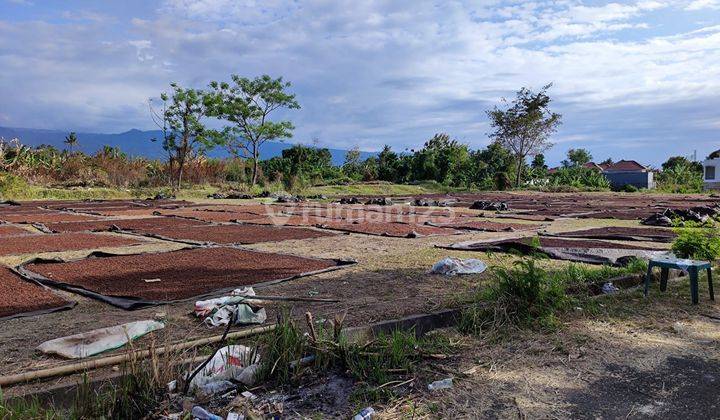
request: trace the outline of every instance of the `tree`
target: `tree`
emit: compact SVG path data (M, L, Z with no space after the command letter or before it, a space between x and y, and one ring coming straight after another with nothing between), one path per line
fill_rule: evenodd
M281 78L274 79L267 75L250 79L236 75L232 75L232 85L225 82L210 82L212 94L207 95L205 102L208 109L208 115L234 124L224 129L223 134L228 151L235 156L253 160L252 178L251 182L254 186L258 180L258 162L260 158L260 148L265 142L273 140L281 140L292 137L293 125L289 120L274 122L269 120L269 115L280 108L299 109L300 105L295 99L295 95L285 92L292 85Z
M538 154L536 155L535 155L532 161L531 166L532 169L538 169L547 170L548 168L547 163L546 165L544 154Z
M355 179L360 179L362 176L361 171L362 167L361 156L361 152L357 146L356 146L346 152L345 160L343 166L343 172L349 177Z
M577 167L582 166L592 161L592 156L586 149L580 148L576 149L572 148L567 151L567 159L562 162L564 167Z
M385 145L378 156L378 177L380 180L393 182L397 180L398 176L398 169L399 163L398 155L393 151L389 145Z
M605 166L609 166L613 164L614 163L612 158L608 158L604 160L598 165Z
M162 130L162 147L168 154L170 170L172 175L174 163L178 167L175 176L175 182L173 186L178 191L181 186L185 164L194 154L202 154L211 149L215 146L222 143L222 139L214 135L205 128L202 122L206 109L203 103L204 93L199 90L182 88L177 83L171 83L172 94L162 93L160 97L163 105L161 111L156 110L151 106L151 112L154 123Z
M474 174L473 178L476 184L482 188L486 189L497 188L498 182L497 173L503 173L502 181L508 178L508 174L512 171L514 160L510 152L497 142L493 142L485 149L476 151L471 154L471 159L474 170Z
M70 132L68 136L65 137L64 143L69 146L71 155L73 152L73 148L78 144L78 140L77 136L75 132Z
M663 171L669 171L681 167L685 167L689 170L691 170L702 173L703 170L701 162L693 162L685 157L679 156L670 157L670 158L662 164Z
M520 185L523 165L527 156L533 156L543 152L552 146L548 138L557 131L557 128L561 122L561 115L550 111L549 106L551 100L547 93L552 84L547 84L537 94L526 88L521 88L516 94L516 98L509 105L506 99L501 100L507 105L506 109L501 109L497 107L487 112L491 126L494 130L489 136L515 155L516 162L516 178L515 183L516 187Z

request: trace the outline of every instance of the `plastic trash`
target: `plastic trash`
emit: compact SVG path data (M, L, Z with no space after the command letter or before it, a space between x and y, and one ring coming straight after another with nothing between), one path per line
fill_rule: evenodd
M209 412L203 408L199 406L193 406L191 413L194 418L202 420L225 420L221 417L216 415Z
M439 274L451 276L462 274L478 274L484 272L487 268L486 264L480 260L476 259L461 259L453 257L447 257L434 264L430 271L431 274Z
M128 343L129 340L133 340L156 330L164 328L165 325L161 322L150 320L144 320L127 323L122 325L94 330L70 336L55 339L44 342L38 346L38 350L47 354L55 354L67 358L75 359L89 357L103 352L121 347Z
M244 415L232 412L229 412L226 418L226 420L244 420Z
M614 286L612 282L608 282L602 285L602 293L607 294L613 294L619 292L620 290L618 287Z
M191 388L196 389L212 382L235 380L242 382L243 384L254 383L255 378L259 367L259 357L253 349L242 345L232 345L221 348L201 371L194 377L190 383Z
M248 301L248 297L256 296L252 287L236 289L228 296L195 302L195 315L204 319L204 323L210 327L214 327L222 325L227 325L235 312L235 324L263 324L267 318L265 309L252 305Z
M357 414L354 416L353 420L370 420L373 416L375 414L375 410L371 407L366 407Z
M198 390L199 393L205 396L212 396L218 394L223 393L236 388L236 385L229 381L225 380L221 380L208 383L199 387Z
M453 387L453 378L447 378L445 379L433 382L428 385L428 390L430 391L434 391L446 389L449 389Z

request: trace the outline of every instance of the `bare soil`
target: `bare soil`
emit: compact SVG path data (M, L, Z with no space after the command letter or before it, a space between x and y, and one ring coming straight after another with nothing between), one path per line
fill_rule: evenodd
M20 235L30 234L34 233L32 231L22 228L22 227L5 224L0 224L0 237Z

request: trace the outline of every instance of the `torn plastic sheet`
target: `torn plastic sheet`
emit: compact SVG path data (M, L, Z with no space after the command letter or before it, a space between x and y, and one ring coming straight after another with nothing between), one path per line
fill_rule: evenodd
M483 272L487 269L487 265L483 261L476 259L463 259L451 257L447 257L434 264L430 271L431 274L440 274L449 276L453 276L461 274L479 274Z
M195 376L190 383L190 389L199 389L211 383L215 382L232 380L240 382L246 385L252 385L255 381L257 372L259 365L260 358L255 350L243 345L231 345L219 349L212 358Z
M556 233L540 232L540 235L547 236L569 238L612 240L629 241L654 242L663 242L668 243L673 241L678 236L673 231L668 229L652 228L620 227L603 227L599 228L595 228Z
M490 252L516 252L524 255L539 254L554 259L593 264L624 266L631 258L648 259L669 254L669 251L648 249L637 247L615 248L616 244L605 241L592 241L597 247L590 247L578 245L577 247L562 247L536 246L523 242L524 237L519 239L487 242L469 241L443 246L438 246L439 248L456 250ZM608 247L601 247L604 243ZM591 241L584 241L586 243Z
M261 324L265 322L267 318L265 309L250 303L248 298L256 295L252 287L245 287L233 290L230 295L207 300L197 301L194 309L196 316L203 318L203 322L210 327L216 327L222 325L227 325L234 316L235 321L235 325L254 324Z
M106 295L81 286L50 279L25 267L31 264L52 264L72 262L93 258L102 258L143 255L141 254L123 254L95 251L83 258L73 259L51 258L36 258L29 260L13 269L24 278L44 285L78 294L101 301L126 310L135 310L147 307L185 301L213 296L235 290L237 286L221 288L182 299L172 300L153 300L132 296L122 296ZM354 260L332 259L321 259L334 262L334 266L312 271L304 272L283 278L268 280L249 285L249 287L263 287L317 274L341 269L358 263ZM203 247L184 248L179 251L202 248L219 248L211 246ZM222 248L234 248L232 247L218 247ZM314 259L307 257L301 257L307 259ZM169 251L169 253L178 251Z
M55 339L47 341L38 346L38 350L47 354L52 354L71 359L76 359L88 357L110 350L116 349L121 347L133 340L143 336L153 331L164 328L164 323L151 320L145 320L143 321L137 321L111 327L98 329L74 335Z

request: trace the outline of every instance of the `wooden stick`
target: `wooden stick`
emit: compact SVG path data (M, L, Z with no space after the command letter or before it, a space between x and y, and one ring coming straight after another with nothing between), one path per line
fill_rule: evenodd
M180 343L158 348L153 351L149 350L144 350L82 362L45 369L0 377L0 387L2 387L35 380L67 375L122 363L132 359L138 360L147 358L152 354L157 355L172 351L183 350L208 344L217 342L223 339L221 335L214 336ZM271 325L252 328L231 333L227 335L227 338L242 338L271 331L277 327L277 323Z

